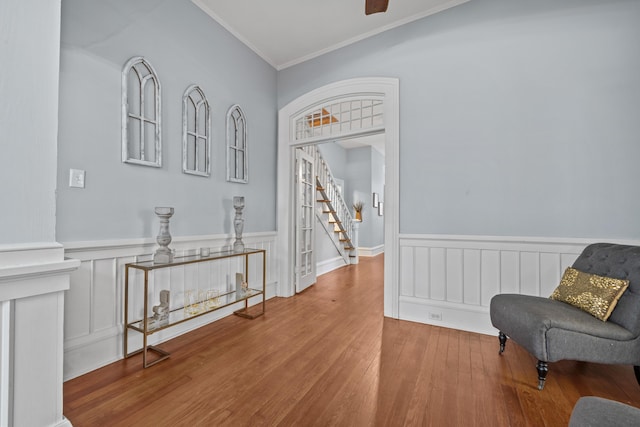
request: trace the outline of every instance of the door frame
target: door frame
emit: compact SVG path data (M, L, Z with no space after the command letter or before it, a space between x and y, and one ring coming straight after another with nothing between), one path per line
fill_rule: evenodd
M294 180L295 156L294 149L306 143L296 143L294 136L294 118L311 107L339 98L367 94L383 95L384 100L385 144L385 166L384 263L384 316L398 318L399 314L398 300L399 292L399 105L399 82L398 78L370 77L344 80L329 84L302 95L279 110L278 117L278 157L277 180L277 229L278 233L276 259L278 266L278 296L289 297L295 295L295 273L294 269L295 245L295 184Z

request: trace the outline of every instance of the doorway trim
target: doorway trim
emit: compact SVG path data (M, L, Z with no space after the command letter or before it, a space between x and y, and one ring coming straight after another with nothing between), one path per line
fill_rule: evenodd
M366 94L384 96L385 158L385 185L384 246L385 250L384 269L384 316L398 318L399 274L399 94L399 82L398 78L370 77L344 80L329 84L302 95L279 110L278 119L277 215L277 227L278 233L276 258L278 265L278 296L289 297L295 294L294 248L295 244L294 183L293 176L295 161L293 150L305 143L296 143L293 122L299 114L313 106L339 98Z

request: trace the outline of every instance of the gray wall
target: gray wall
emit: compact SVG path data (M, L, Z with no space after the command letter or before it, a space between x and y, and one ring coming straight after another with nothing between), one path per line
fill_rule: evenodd
M317 145L322 156L329 165L332 173L335 178L346 180L346 172L348 168L347 163L347 151L341 146L334 142Z
M357 201L363 202L362 222L359 230L359 247L372 248L384 244L384 230L383 217L378 216L378 210L372 206L372 193L377 192L383 201L383 187L384 183L383 170L384 158L380 153L371 147L367 147L355 148L347 150L348 177L347 182L346 202L350 207Z
M378 208L373 208L373 191L379 195L379 201L384 203L384 188L385 190L384 174L385 166L384 168L385 159L383 155L375 149L371 149L371 191L369 195L368 204L371 213L370 218L370 227L369 231L370 235L370 247L372 248L384 244L384 217L378 215Z
M400 78L400 233L633 238L640 238L638 185L639 180L640 136L640 48L640 2L634 0L476 0L387 32L282 71L278 73L278 103L280 107L308 91L334 81L363 76L387 76Z
M58 87L60 40L60 2L45 0L32 0L26 8L24 0L3 0L0 4L0 145L2 151L0 158L0 203L2 207L2 219L0 223L0 244L55 242L56 170L58 115Z
M106 0L64 0L62 9L57 228L57 240L68 241L153 237L158 234L158 222L153 212L154 206L173 206L177 210L171 221L172 236L233 233L231 200L234 195L245 195L245 232L275 231L276 155L276 71L188 0ZM144 56L155 68L162 86L163 130L163 165L160 169L121 163L121 70L126 61L133 56ZM206 178L182 174L182 95L189 84L200 84L211 104L213 145L212 177ZM229 106L239 103L247 115L249 142L249 184L226 183L225 116ZM86 170L86 189L68 188L69 168Z

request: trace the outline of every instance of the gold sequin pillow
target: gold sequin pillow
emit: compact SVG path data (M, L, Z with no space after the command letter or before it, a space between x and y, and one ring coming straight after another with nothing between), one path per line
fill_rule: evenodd
M599 319L603 321L607 320L615 307L620 297L629 285L629 281L611 278L585 273L569 267L566 270L558 286L549 298L570 304L587 312Z

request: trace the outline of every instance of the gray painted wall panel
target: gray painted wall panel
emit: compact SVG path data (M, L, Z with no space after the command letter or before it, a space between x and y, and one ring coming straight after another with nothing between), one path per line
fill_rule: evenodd
M371 213L370 218L371 223L370 232L371 239L370 242L372 248L384 244L384 217L378 215L378 208L373 208L373 193L376 192L378 194L380 202L384 202L384 192L385 188L384 175L384 167L385 159L383 155L375 149L371 149L371 191L368 198L364 203L367 203Z
M346 171L348 170L347 159L347 151L341 146L334 142L317 145L322 156L328 164L334 177L340 179L344 180L346 176Z
M60 2L41 0L30 2L27 8L21 0L3 0L0 4L0 123L0 204L2 208L2 219L0 223L0 244L55 242L56 174L56 138L58 126L58 84L60 41Z
M356 201L360 201L364 203L362 215L363 219L359 230L359 247L371 247L370 240L370 220L371 212L367 202L371 187L371 168L370 147L362 147L347 150L347 160L348 166L346 184L346 195L345 199L347 206L352 207ZM352 215L355 215L353 209L351 209Z
M232 233L232 196L245 195L245 232L275 231L276 157L276 71L189 1L142 1L112 0L97 2L65 0L62 9L62 30L58 180L57 238L61 241L154 237L158 234L158 222L153 211L154 206L173 206L177 210L170 222L173 236ZM163 90L163 166L159 169L120 163L120 140L121 68L129 58L137 55L144 56L156 68ZM182 174L182 94L190 84L199 84L210 102L212 115L212 177L206 178ZM225 116L228 108L235 103L240 104L247 115L249 148L249 184L226 183ZM86 170L86 189L68 188L69 168Z
M335 81L362 76L387 76L400 78L400 233L633 238L640 237L637 218L640 205L636 184L640 179L637 161L640 156L640 78L640 52L636 46L640 36L640 2L628 0L574 0L552 1L476 0L278 72L278 103L281 107L307 91Z

